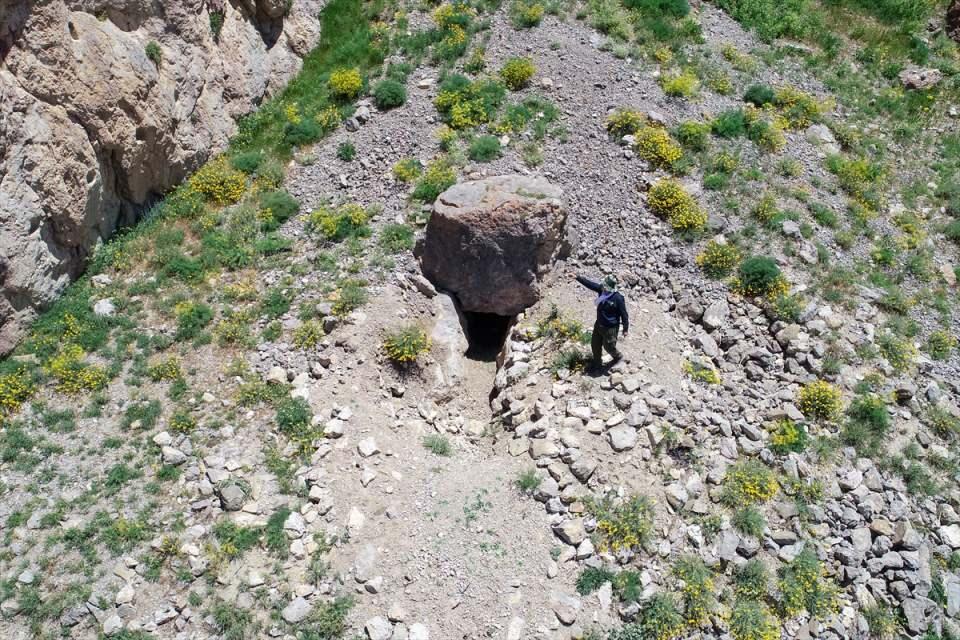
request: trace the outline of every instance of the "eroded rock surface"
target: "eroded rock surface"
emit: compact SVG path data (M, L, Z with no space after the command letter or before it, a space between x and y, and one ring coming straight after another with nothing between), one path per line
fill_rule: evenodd
M537 301L539 281L556 259L561 249L567 215L561 189L542 178L526 176L498 176L454 185L439 197L418 250L423 272L436 286L456 294L462 307L467 311L491 313L506 316L517 314Z
M239 2L112 0L105 2L58 0L46 3L0 0L0 354L10 350L38 310L52 302L81 270L93 247L120 225L133 222L168 190L222 148L236 128L236 118L254 109L264 96L283 86L319 37L318 13L323 0L297 0L289 7L281 0L247 0ZM223 13L223 26L216 40L210 26L210 11ZM156 41L162 53L159 65L147 57L146 45Z

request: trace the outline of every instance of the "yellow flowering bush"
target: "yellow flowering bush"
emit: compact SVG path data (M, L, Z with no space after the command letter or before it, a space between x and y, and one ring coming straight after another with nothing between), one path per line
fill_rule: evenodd
M734 44L728 42L721 46L721 55L732 65L734 69L745 72L753 72L757 65L756 60L747 54L740 52Z
M686 624L693 627L698 627L709 621L710 614L713 608L715 590L712 572L701 559L695 556L683 556L673 566L673 573L676 578L681 581L681 596Z
M732 288L741 295L748 297L764 297L769 301L773 301L789 292L789 285L773 258L762 256L750 256L739 265L736 277L731 284Z
M526 87L536 70L535 66L531 59L520 57L508 59L501 68L499 72L500 77L509 89L516 91Z
M175 380L182 377L182 369L180 360L175 357L171 357L150 366L147 371L148 377L155 382Z
M434 101L434 105L453 129L463 129L477 126L491 121L504 98L505 90L503 85L491 79L482 79L471 82L466 77L454 75L444 81L439 88L439 92Z
M773 615L765 604L754 600L737 601L732 611L729 624L730 633L734 640L777 640L781 639L780 621Z
M545 11L543 4L526 0L519 0L511 5L510 11L512 20L515 26L519 28L531 28L540 24L543 18Z
M775 95L774 104L787 123L789 129L795 130L804 129L820 119L829 109L829 105L819 101L811 95L791 86L786 86L777 90Z
M737 265L741 258L741 253L735 246L725 242L721 243L716 240L710 240L701 253L696 256L695 262L709 277L718 278L728 275Z
M779 585L782 596L784 612L789 616L794 616L806 611L814 618L821 619L837 611L838 605L838 587L830 580L825 577L820 561L809 547L802 550L795 559L781 569Z
M658 48L654 51L653 56L656 61L662 65L668 64L672 61L674 56L672 50L668 47L664 46Z
M608 132L613 136L617 138L621 138L626 135L632 135L643 126L647 123L647 117L641 112L637 110L625 108L620 108L606 118L605 125Z
M694 230L700 230L706 225L707 215L693 197L689 195L677 181L670 179L664 179L656 183L650 190L648 196L648 204L654 213L668 220L672 227L677 231Z
M189 179L189 190L199 194L207 201L220 205L226 205L238 202L242 197L246 189L246 176L241 172L232 168L228 162L226 156L219 156L202 167Z
M338 242L350 237L366 237L371 233L368 224L369 214L363 207L355 203L347 203L337 207L323 206L309 214L307 221L308 228L328 240Z
M609 495L601 499L586 499L587 510L597 519L598 550L603 551L635 550L649 541L652 530L652 507L647 497L634 495L622 501L617 502Z
M293 344L299 348L304 349L313 348L320 342L324 335L323 324L317 320L307 320L293 331Z
M727 470L723 484L722 499L725 504L732 507L741 507L765 502L774 497L780 488L774 473L760 461L751 459L731 465Z
M681 148L663 127L643 125L635 133L635 147L639 156L658 168L668 168L683 157L683 153Z
M721 379L719 374L714 368L700 362L686 361L682 367L685 373L695 380L709 384L721 384Z
M776 197L771 193L765 193L751 211L751 215L760 222L765 224L770 222L779 212Z
M434 202L440 194L456 182L456 170L449 158L439 157L429 163L425 171L418 181L412 195L414 199L426 202Z
M344 68L338 69L332 72L328 80L328 88L335 96L345 99L352 99L359 95L363 85L363 80L359 68Z
M548 315L537 324L536 331L537 337L546 338L552 338L562 342L569 340L580 342L587 336L583 326L579 321L566 317L555 304L553 305Z
M824 380L817 380L807 384L800 390L797 403L800 410L804 415L814 419L825 420L832 419L838 415L842 407L842 395L840 389Z
M17 370L0 376L0 424L2 424L2 419L18 411L23 402L27 400L35 392L35 387L26 370L22 367Z
M690 98L696 95L699 88L699 80L692 70L685 70L677 73L664 74L661 78L660 83L664 91L668 96Z
M784 454L791 452L801 453L806 447L808 442L808 436L806 430L803 425L799 425L788 419L784 419L776 422L770 430L771 434L770 447L775 453Z
M169 420L169 427L174 431L178 433L189 433L195 429L197 423L194 417L186 410L176 410Z
M87 364L85 360L85 353L81 347L75 344L68 344L55 356L48 363L46 367L47 373L56 380L56 389L61 392L69 394L75 394L85 391L95 391L103 388L107 384L108 378L106 371L99 366Z
M431 342L423 328L417 325L409 325L388 333L383 342L383 350L389 360L396 365L409 365L417 361L420 355L430 350Z
M423 168L419 160L412 158L404 158L399 161L393 166L392 171L394 177L401 182L408 183L415 181L422 173Z
M334 106L328 106L317 113L314 117L314 119L321 128L326 132L332 131L338 127L342 119L342 115L338 108Z

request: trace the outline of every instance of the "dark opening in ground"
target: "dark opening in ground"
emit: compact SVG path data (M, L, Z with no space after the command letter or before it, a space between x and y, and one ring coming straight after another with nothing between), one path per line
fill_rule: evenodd
M515 316L503 316L491 313L472 312L462 311L461 319L464 326L464 330L469 346L465 356L472 359L484 361L494 361L502 349L507 335L515 320Z

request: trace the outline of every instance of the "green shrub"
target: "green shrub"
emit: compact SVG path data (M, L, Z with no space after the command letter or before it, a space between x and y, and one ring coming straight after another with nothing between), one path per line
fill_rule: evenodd
M752 559L735 569L733 575L734 591L738 599L749 600L762 600L768 595L770 576L765 564L760 559Z
M604 583L608 582L613 583L616 574L607 569L599 567L585 567L581 572L577 579L576 586L577 592L582 595L588 595L598 590Z
M526 87L536 70L535 66L531 59L519 57L508 59L500 69L499 74L505 85L511 90L516 91Z
M145 45L145 55L155 66L159 67L162 61L162 50L157 42L151 41Z
M383 342L383 350L387 357L393 364L406 366L415 363L421 355L429 351L431 347L431 342L423 328L418 325L412 324L388 333Z
M346 279L340 283L339 287L335 292L333 296L333 313L337 316L345 316L360 307L368 301L368 294L366 288L366 284L363 280L351 279Z
M427 434L422 441L423 446L434 454L440 456L451 456L453 449L449 439L439 434Z
M802 453L806 448L809 441L809 437L803 424L798 424L788 419L783 419L776 422L771 430L770 449L778 454L784 455L791 452L798 453Z
M301 147L316 142L322 137L324 130L322 126L313 119L306 118L296 122L286 124L283 133L283 141L286 147Z
M881 398L871 395L855 397L846 411L847 419L840 437L844 443L853 446L861 456L876 456L884 450L891 425L891 420L885 404Z
M633 109L621 108L615 111L605 119L605 128L611 136L617 139L621 138L627 135L632 135L643 126L647 124L647 117L641 112Z
M776 263L772 258L761 256L753 256L743 261L738 268L737 277L734 287L742 295L751 297L758 296L773 298L784 293L789 288Z
M703 151L707 149L709 145L709 137L711 130L711 125L707 123L692 121L685 121L678 126L675 135L680 144L693 151Z
M374 88L373 94L375 103L378 109L384 111L401 106L407 101L406 89L403 83L393 79L383 79Z
M923 414L923 422L929 426L937 436L945 440L951 441L960 436L960 418L954 415L945 409L938 406L932 406Z
M220 36L224 22L225 16L223 11L210 11L209 16L209 25L214 41L219 42Z
M898 630L899 626L895 612L888 607L880 605L875 605L863 608L861 612L867 622L871 638L879 640L893 640L898 637Z
M368 224L369 212L359 205L354 203L347 203L337 207L323 206L311 213L307 219L307 227L327 240L335 242L339 242L349 238L359 238L368 237L371 232Z
M514 0L510 8L510 15L513 25L519 29L535 27L541 23L545 10L544 5L539 2L528 0Z
M955 243L960 244L960 220L954 220L945 226L943 232L947 239Z
M324 332L322 323L315 319L311 319L304 322L294 330L292 343L297 347L303 349L309 349L315 347L323 338Z
M673 595L661 592L655 594L641 606L637 622L628 624L613 632L608 636L608 640L672 640L679 635L685 625L685 620Z
M759 460L746 460L729 466L724 479L721 500L730 507L744 507L768 501L778 492L779 486L775 474Z
M431 204L445 190L456 183L456 171L449 160L441 157L434 160L429 164L414 188L412 198Z
M734 606L730 617L729 628L733 640L779 640L781 623L762 602L748 600L746 601L738 601Z
M752 104L757 107L762 107L773 104L775 100L775 92L770 86L759 84L754 84L748 88L743 97L744 101Z
M270 217L273 221L272 225L260 225L266 231L272 230L298 213L300 209L300 205L299 201L287 192L281 189L261 192L259 196L259 206L261 211L270 210Z
M636 495L620 500L614 500L610 495L599 499L587 499L585 502L587 509L597 520L596 530L599 537L598 549L611 551L615 553L622 549L637 549L648 542L652 533L652 505L646 497Z
M711 123L711 129L714 134L720 137L730 139L736 138L745 135L747 131L747 121L745 113L742 109L731 109L720 113Z
M746 535L755 537L759 539L762 535L766 527L766 521L762 513L755 506L747 506L735 512L731 519L731 523L736 530Z
M266 157L260 150L251 150L234 155L230 159L231 166L235 169L249 175L254 174Z
M891 331L885 331L876 337L876 343L879 348L881 354L896 372L901 373L909 370L913 367L917 354L917 350L911 340L894 335Z
M203 303L187 303L182 306L178 305L176 312L177 324L177 330L174 336L174 340L189 340L195 338L211 321L213 317L213 311L209 306Z
M392 169L393 176L400 182L409 183L419 178L423 171L420 161L415 158L404 158L397 162Z
M820 561L808 545L799 553L794 560L781 568L779 586L783 600L782 605L786 615L794 616L806 610L813 618L821 619L836 612L838 588L824 576Z
M380 245L387 253L396 254L412 249L414 245L414 232L412 228L404 224L392 223L384 226L380 233L379 240Z
M530 494L540 486L542 480L536 469L528 469L522 472L515 482L518 489L525 494Z
M690 12L690 6L688 0L625 0L624 4L627 8L635 10L646 16L669 16L675 18L682 18L687 16Z
M277 425L281 432L291 437L299 435L309 426L312 415L309 404L304 399L287 397L281 400L277 403L275 419Z
M684 617L688 625L698 627L706 623L709 619L715 604L713 573L699 557L694 555L686 555L677 560L674 564L672 573L681 583L681 595Z
M339 144L336 151L336 157L341 160L348 162L353 160L356 155L356 148L351 142L347 141Z
M471 142L468 149L468 157L472 160L478 162L489 162L499 157L501 152L500 140L496 136L490 135L482 135L474 138Z
M478 126L492 121L505 96L505 88L503 84L492 79L479 79L472 82L467 78L459 74L448 74L439 85L439 92L434 101L434 105L448 124L454 129L464 129Z

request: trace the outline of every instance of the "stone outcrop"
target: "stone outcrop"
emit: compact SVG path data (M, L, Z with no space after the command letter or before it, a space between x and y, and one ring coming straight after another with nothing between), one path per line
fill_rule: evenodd
M556 259L563 243L566 215L562 190L541 178L525 176L499 176L455 185L439 196L417 252L424 275L440 288L455 293L463 310L508 316L517 314L537 301L539 281Z
M946 34L955 41L960 42L960 0L953 0L948 8L946 16Z
M119 226L133 222L157 200L226 144L238 117L253 110L269 93L283 86L318 39L321 0L209 0L53 0L46 2L0 0L0 354L9 351L38 311L53 301L82 269L93 248ZM160 46L159 64L146 55L147 44L153 42ZM211 11L224 19L216 39L211 24Z

